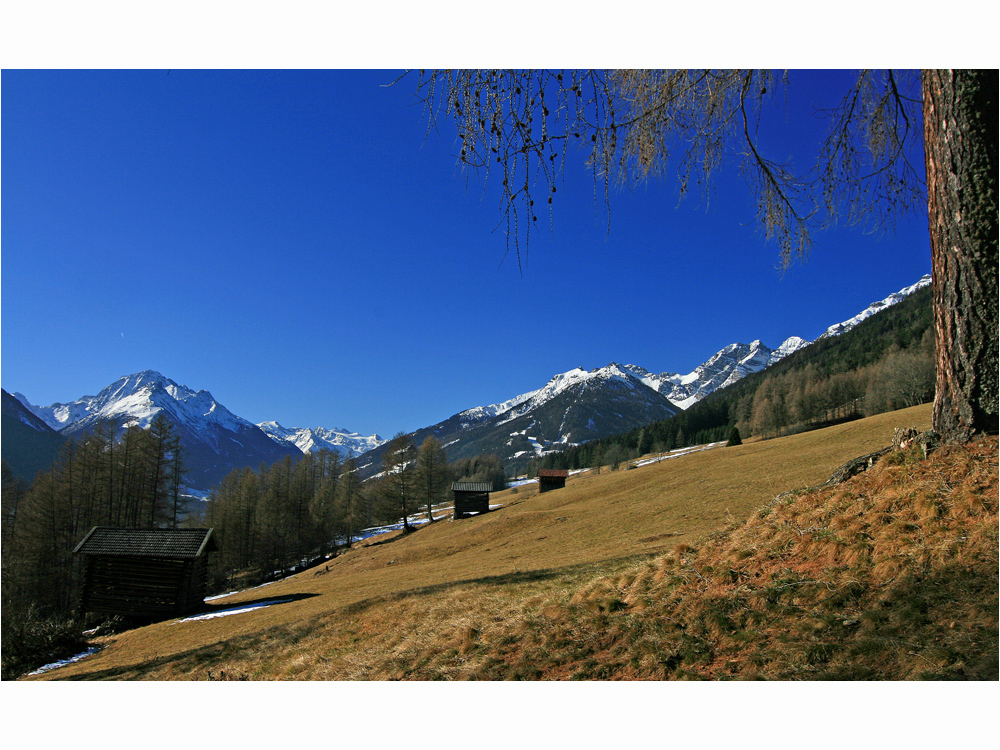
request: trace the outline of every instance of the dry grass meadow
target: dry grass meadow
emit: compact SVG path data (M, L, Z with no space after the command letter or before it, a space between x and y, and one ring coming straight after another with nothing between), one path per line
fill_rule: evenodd
M733 595L722 590L766 573L769 583L739 606L762 614L755 626L777 641L820 636L832 622L850 621L848 595L835 614L801 618L810 628L808 635L771 632L781 608L794 605L782 592L801 590L822 601L821 593L852 591L851 572L860 554L887 581L907 570L909 550L873 561L847 540L870 531L826 526L798 505L774 504L780 492L822 484L845 461L890 445L894 427L929 428L930 408L928 404L804 434L734 447L721 447L625 471L580 474L563 489L539 496L536 489L499 492L490 501L503 507L482 516L431 523L405 537L396 532L367 540L323 566L271 584L210 601L207 610L221 610L240 604L278 600L282 603L230 616L194 621L171 620L94 640L104 649L84 660L29 679L194 680L585 679L737 678L754 657L753 677L809 677L811 666L797 663L776 670L748 644L750 614L734 625L731 601L715 614L702 611L699 629L683 626L678 647L664 648L662 607L652 603L692 595L710 601ZM981 512L976 492L992 492L993 550L996 546L996 466L994 441L991 490L978 485L964 490L969 512ZM762 515L796 515L781 526L787 538L769 542L758 523ZM912 536L920 521L891 519L884 524L893 539ZM798 563L757 560L769 543L795 553ZM904 495L897 461L895 479L872 479ZM819 664L831 662L820 637L814 650ZM695 561L699 554L715 556L703 571ZM925 513L937 517L933 498ZM821 582L820 571L839 571ZM817 609L803 600L794 606ZM836 631L853 632L851 623Z

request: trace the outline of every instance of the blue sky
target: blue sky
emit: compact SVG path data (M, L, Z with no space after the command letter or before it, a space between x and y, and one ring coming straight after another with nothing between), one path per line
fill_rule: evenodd
M340 427L385 437L431 424L467 407L500 401L541 386L559 371L631 362L655 371L688 372L730 342L758 339L775 348L791 334L811 338L930 271L926 217L910 216L890 235L874 236L849 227L818 233L810 257L782 274L777 268L778 250L757 232L750 197L738 174L721 173L708 211L695 194L677 205L675 185L657 182L612 194L610 235L596 212L581 152L559 195L552 232L541 216L522 275L506 250L495 195L474 180L469 188L455 161L455 134L444 129L429 136L410 81L387 88L396 71L162 71L2 71L2 386L42 405L95 393L122 375L151 368L193 389L207 389L230 410L254 422L274 419L287 427ZM824 129L810 107L836 104L841 76L816 72L793 74L789 115L778 109L767 143L776 158L804 156Z

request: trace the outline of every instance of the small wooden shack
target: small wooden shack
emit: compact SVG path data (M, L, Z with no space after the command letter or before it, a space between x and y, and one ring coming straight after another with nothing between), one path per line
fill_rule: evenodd
M539 493L541 493L556 489L564 488L568 474L568 470L550 469L539 469L538 473Z
M454 519L460 519L471 513L485 513L489 511L489 494L493 489L493 484L485 482L454 482L452 486L454 497Z
M74 549L74 553L85 556L86 561L80 607L82 612L163 619L186 613L203 606L206 586L207 554L218 549L211 529L149 529L94 527Z

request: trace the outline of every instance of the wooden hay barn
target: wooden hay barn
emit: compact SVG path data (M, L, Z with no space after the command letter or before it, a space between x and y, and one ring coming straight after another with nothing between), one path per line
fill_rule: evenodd
M204 601L207 571L207 553L219 550L211 529L137 529L94 527L76 547L73 553L85 556L84 582L80 604L81 612L165 619L192 611L201 607Z
M568 470L548 469L541 469L538 471L539 493L541 493L556 489L564 488L568 474Z
M489 511L489 494L493 489L493 484L482 482L455 482L452 486L454 497L454 519L460 519L471 513L485 513Z

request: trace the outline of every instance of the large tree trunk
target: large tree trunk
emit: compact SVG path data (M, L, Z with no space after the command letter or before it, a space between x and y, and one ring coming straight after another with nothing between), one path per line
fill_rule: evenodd
M998 431L998 237L997 166L998 132L998 71L927 70L923 72L924 125L930 235L932 258L934 321L936 337L936 391L931 426L948 441L963 441L977 433Z

